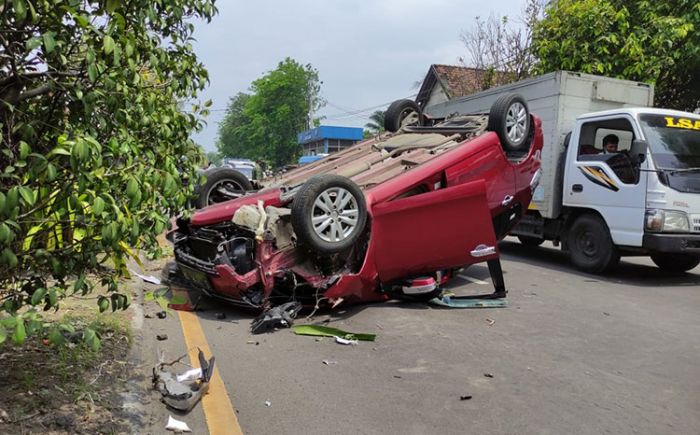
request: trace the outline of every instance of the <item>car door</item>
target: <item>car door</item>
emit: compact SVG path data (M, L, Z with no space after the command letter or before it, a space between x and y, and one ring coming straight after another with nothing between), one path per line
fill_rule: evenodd
M646 198L646 163L642 164L641 171L637 170L638 178L631 180L625 175L629 172L612 163L629 158L622 155L630 146L631 140L641 137L632 119L627 116L617 115L613 117L604 117L583 123L579 131L578 150L573 166L568 169L565 179L563 197L563 204L567 206L593 208L601 214L609 228L613 241L616 245L641 246L644 222L644 209ZM617 156L606 155L601 148L602 137L609 134L619 135L621 153Z
M496 239L487 201L485 181L479 180L374 205L371 237L379 279L384 282L421 273L456 267L496 258L497 254Z

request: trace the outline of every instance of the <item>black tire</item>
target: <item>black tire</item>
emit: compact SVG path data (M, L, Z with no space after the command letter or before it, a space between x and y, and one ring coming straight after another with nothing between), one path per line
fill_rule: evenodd
M251 182L243 173L231 168L222 167L220 168L212 168L205 171L206 182L202 185L198 187L196 191L197 195L195 206L201 208L214 204L236 198L216 189L222 187L231 193L239 196L253 189Z
M412 124L420 126L423 125L423 120L424 120L422 112L420 108L414 100L402 99L393 102L386 111L384 117L384 129L390 132L395 132L400 129L405 118L414 113L416 113L418 117L417 124Z
M680 274L692 270L700 264L700 255L669 253L656 253L650 255L653 262L663 271L675 274Z
M521 244L528 247L536 247L541 245L545 241L543 240L545 239L528 236L519 236L521 235L517 236L517 237Z
M502 146L505 151L518 151L527 150L529 147L531 124L528 106L524 98L517 94L509 94L501 95L492 105L489 114L487 130L497 133ZM515 125L510 124L514 116L517 121ZM524 116L521 110L524 109Z
M357 185L347 178L342 176L326 174L313 177L308 180L294 197L291 209L291 222L298 241L302 245L320 254L327 255L347 250L355 244L365 229L367 218L367 212L364 194ZM321 197L325 192L332 203L330 212L325 212L316 202L318 198L325 205ZM352 197L348 200L345 208L340 210L341 215L336 208L339 204L335 202L347 197L347 193ZM356 218L354 226L347 222L352 220L350 211L356 210ZM327 220L321 220L314 228L314 218L319 219L325 216ZM343 221L342 211L348 213ZM323 227L330 218L330 223ZM326 228L331 232L326 234Z
M616 247L612 242L608 227L602 219L596 215L586 214L578 217L574 222L569 230L568 237L568 245L571 260L575 267L582 271L590 273L599 274L612 269L619 263L620 255Z

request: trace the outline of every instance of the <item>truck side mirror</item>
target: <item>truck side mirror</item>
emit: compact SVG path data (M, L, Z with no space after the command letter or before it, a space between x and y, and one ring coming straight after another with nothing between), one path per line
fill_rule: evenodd
M636 139L632 141L630 151L630 155L637 157L640 164L644 162L646 158L646 155L648 147L648 143L643 140Z

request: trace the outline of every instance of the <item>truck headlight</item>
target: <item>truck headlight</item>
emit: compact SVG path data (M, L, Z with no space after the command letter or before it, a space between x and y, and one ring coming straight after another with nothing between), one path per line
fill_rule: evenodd
M645 229L652 232L689 232L689 223L687 214L685 212L654 209L647 209L645 217Z

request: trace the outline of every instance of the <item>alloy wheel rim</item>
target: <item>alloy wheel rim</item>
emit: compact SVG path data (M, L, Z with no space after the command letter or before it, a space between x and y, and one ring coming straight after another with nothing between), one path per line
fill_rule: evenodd
M510 140L516 143L522 142L525 138L527 127L527 111L522 103L516 102L509 106L506 116L506 133Z
M341 187L333 187L323 191L315 200L312 209L312 224L314 232L318 237L324 241L334 243L341 242L349 238L354 232L358 224L359 214L359 207L356 199L351 192Z

